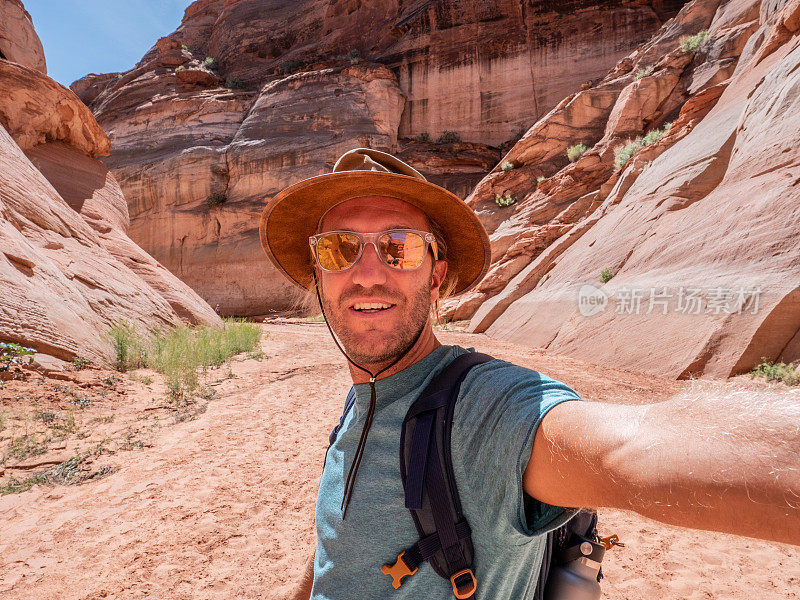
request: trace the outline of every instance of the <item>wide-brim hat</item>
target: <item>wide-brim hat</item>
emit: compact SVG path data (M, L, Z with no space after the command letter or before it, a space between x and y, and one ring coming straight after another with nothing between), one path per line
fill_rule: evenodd
M313 284L313 261L308 238L315 234L322 218L331 208L349 199L366 196L383 196L402 200L418 208L440 227L447 243L448 272L441 289L446 289L454 281L452 295L463 293L479 283L488 270L491 255L489 238L482 224L474 212L464 201L445 189L429 182L415 169L390 154L366 148L357 148L342 155L333 167L333 172L303 180L279 192L268 203L261 216L259 229L262 248L278 270L302 289L309 290Z

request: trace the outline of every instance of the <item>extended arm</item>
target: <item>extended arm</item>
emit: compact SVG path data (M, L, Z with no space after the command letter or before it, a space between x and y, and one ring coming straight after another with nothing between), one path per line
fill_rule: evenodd
M522 481L526 492L538 500L558 506L609 507L628 509L669 524L731 533L800 545L800 398L768 391L737 390L721 396L699 391L691 398L682 396L656 404L634 406L587 402L567 402L554 407L545 417L536 434L532 455Z
M313 552L307 562L300 580L290 600L309 600L313 583L314 575L314 564L315 556Z

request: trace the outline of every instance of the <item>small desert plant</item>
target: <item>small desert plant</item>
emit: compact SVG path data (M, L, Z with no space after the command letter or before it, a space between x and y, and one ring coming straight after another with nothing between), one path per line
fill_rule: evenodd
M791 364L780 363L773 363L762 357L762 362L750 372L753 375L763 376L768 381L781 381L787 385L791 386L800 385L800 368Z
M438 138L436 143L445 144L457 143L461 141L459 134L457 132L449 130L445 130Z
M708 40L709 36L708 30L702 30L692 36L686 36L680 39L680 48L682 52L688 54L696 52L703 43Z
M46 440L40 440L33 434L27 434L12 440L5 455L0 462L0 464L4 464L10 459L22 460L30 456L34 456L44 454L47 450Z
M600 275L600 280L602 283L606 283L611 280L614 276L615 274L608 268L603 268Z
M578 160L579 157L589 149L587 146L582 143L579 143L572 146L568 147L566 151L567 157L570 162L574 162Z
M513 170L515 166L512 162L508 161L505 161L501 166L501 170L505 172L507 172Z
M667 121L661 129L656 129L649 132L644 136L628 141L621 145L616 147L614 151L615 159L615 171L621 170L634 155L642 148L658 141L670 130L672 123Z
M230 89L240 89L245 87L245 85L238 76L232 76L226 79L226 87Z
M212 57L206 57L203 62L203 66L209 69L214 69L217 65L216 60Z
M118 325L112 328L110 338L117 354L117 364L128 368L146 366L164 375L171 397L176 400L185 399L198 388L198 369L221 365L230 357L236 354L254 351L261 337L261 331L257 325L233 319L225 319L223 328L207 326L190 327L184 324L168 329L157 329L147 336L139 336L134 328L125 324ZM137 349L133 356L138 359L131 365L131 348ZM146 386L153 382L147 378L142 378Z
M422 132L413 138L415 141L424 142L430 142L431 138L430 134L426 132Z
M652 65L646 66L648 67L641 68L637 71L634 77L634 82L653 73L654 68Z
M188 51L188 46L185 44L181 44L181 49L185 51Z
M88 367L90 363L90 359L80 356L75 356L72 361L72 368L77 371L82 370Z
M115 368L120 371L125 371L144 366L145 352L143 341L133 326L127 323L122 322L114 325L108 332L107 337L111 344L115 354Z
M614 151L615 161L615 171L620 171L635 154L643 147L642 138L637 138L634 140L628 140L623 144L616 147Z
M227 196L220 192L213 192L205 199L205 203L207 207L212 208L217 207L223 204L227 201Z
M509 191L502 195L496 195L495 201L498 206L502 207L506 207L515 204L517 200L516 197L512 196Z
M14 368L18 368L17 365L27 363L29 364L33 362L33 356L35 352L34 348L29 348L13 342L0 342L0 372L8 371Z
M546 177L542 175L539 176L538 175L536 179L537 183L540 183L546 179Z
M183 71L185 68L185 66L183 65L179 65L179 66L175 68L175 72Z

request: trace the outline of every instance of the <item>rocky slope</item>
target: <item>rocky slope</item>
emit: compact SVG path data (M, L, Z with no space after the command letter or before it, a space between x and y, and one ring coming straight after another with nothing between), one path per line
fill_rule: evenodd
M471 318L471 329L504 339L545 347L568 355L672 377L726 376L748 370L762 358L787 361L800 359L800 302L798 238L800 231L800 154L795 139L800 123L800 4L795 0L693 0L650 41L619 62L603 80L566 98L527 132L502 161L476 188L468 199L490 230L494 261L488 277L474 293L450 305L450 316ZM650 132L648 143L625 162L622 147ZM567 161L566 148L579 142L591 147L572 164ZM518 200L512 206L498 207L497 195ZM696 49L685 39L702 31Z
M125 321L143 328L178 322L182 318L197 322L219 323L219 316L189 288L132 242L125 233L129 218L127 205L117 182L97 157L109 153L110 142L88 109L74 94L47 77L40 42L23 7L16 1L0 0L0 23L13 24L18 35L13 44L0 35L0 53L17 61L0 59L0 255L0 286L4 290L0 309L0 340L18 342L67 361L77 356L99 361L108 358L109 346L103 337L112 323Z
M209 301L227 313L252 315L291 307L298 296L266 262L257 244L256 217L266 200L285 185L327 171L341 152L359 145L394 151L452 191L466 195L500 158L499 144L514 137L584 82L600 77L619 59L646 39L680 8L682 2L580 1L564 3L433 1L348 0L287 2L282 0L198 0L188 8L179 30L160 40L131 72L86 76L71 87L88 104L112 140L113 152L105 162L119 180L130 206L133 239ZM434 143L446 131L454 131L463 142Z

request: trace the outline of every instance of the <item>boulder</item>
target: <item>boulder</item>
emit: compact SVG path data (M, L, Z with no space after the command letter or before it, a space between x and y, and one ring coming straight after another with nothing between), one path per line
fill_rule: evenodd
M20 0L0 0L0 60L8 60L43 73L47 73L45 57L41 42L33 27L32 19Z

